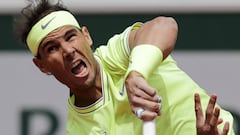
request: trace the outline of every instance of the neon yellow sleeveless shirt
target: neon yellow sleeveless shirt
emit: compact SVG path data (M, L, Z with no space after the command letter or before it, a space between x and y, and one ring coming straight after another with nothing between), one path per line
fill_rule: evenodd
M93 104L83 108L74 107L74 96L70 97L68 101L67 135L142 135L142 121L137 118L131 111L128 101L126 90L124 86L124 75L128 66L128 58L130 54L128 46L128 37L131 30L140 27L141 23L137 23L132 26L127 28L123 33L116 35L109 40L107 46L102 46L95 50L95 55L101 67L101 73L103 90L102 88L103 97ZM194 108L194 93L196 92L200 93L203 106L203 108L206 108L209 98L205 91L198 86L187 74L177 67L176 63L171 56L164 60L161 64L152 74L149 80L149 84L157 89L163 100L162 105L162 115L156 119L157 127L157 135L196 135L196 122ZM221 109L221 117L225 121L230 121L230 127L233 123L233 119L230 113L229 113ZM229 135L234 135L233 129L230 129Z

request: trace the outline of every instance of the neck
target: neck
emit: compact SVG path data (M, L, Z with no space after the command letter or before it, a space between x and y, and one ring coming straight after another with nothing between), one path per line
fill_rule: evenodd
M99 99L102 97L102 91L99 89L95 89L91 90L86 90L90 92L84 92L84 94L80 95L75 95L75 105L79 107L85 107L90 105L94 103Z

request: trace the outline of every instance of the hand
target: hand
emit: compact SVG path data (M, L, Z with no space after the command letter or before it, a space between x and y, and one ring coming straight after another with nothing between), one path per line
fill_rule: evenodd
M146 111L141 111L141 114L140 119L142 119L144 121L149 121L154 119L161 114L160 111L161 106L160 102L160 98L161 97L157 96L156 89L153 88L149 86L145 79L138 73L133 71L134 72L130 72L125 82L127 91L128 97L132 112L134 113L140 108L144 109Z
M226 122L224 126L223 131L221 131L216 127L224 121L221 119L219 119L220 109L219 107L215 107L215 110L214 108L217 98L217 96L215 95L211 95L206 111L206 118L205 120L203 114L202 109L200 97L198 93L195 93L194 97L195 101L195 109L196 121L197 135L227 135L227 134L229 130L229 122Z

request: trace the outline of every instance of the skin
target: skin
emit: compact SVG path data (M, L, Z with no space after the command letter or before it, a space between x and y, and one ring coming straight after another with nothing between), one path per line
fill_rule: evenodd
M143 44L149 44L153 45L157 47L162 51L163 55L163 59L164 59L170 54L174 47L176 42L178 30L178 27L176 22L173 18L165 17L159 17L145 23L137 30L132 32L133 33L130 37L130 39L129 43L130 49L132 49L136 46ZM144 121L149 121L154 119L161 114L160 110L161 106L159 104L157 96L156 89L149 86L145 79L138 73L136 72L131 72L128 76L126 80L126 86L130 105L133 113L140 107L150 111L143 111L141 119Z
M76 96L76 106L86 106L94 102L102 96L101 91L101 83L99 71L99 66L93 56L91 48L92 40L88 31L86 27L82 27L82 33L76 28L72 26L64 26L55 30L42 40L39 49L39 54L41 57L41 59L33 58L33 61L38 68L44 73L50 72L57 80L69 87L71 92ZM81 60L85 65L82 64L78 69L77 73L72 73L72 68L73 70L75 64L79 63Z
M219 119L220 109L221 108L215 107L217 97L215 94L211 95L206 111L205 116L206 117L205 119L203 114L200 97L198 93L197 92L194 96L195 103L195 107L196 121L197 135L227 135L227 134L229 130L229 122L226 122L224 125L223 131L221 131L216 127L223 122L222 119Z
M70 91L75 95L76 99L75 105L81 107L87 106L93 103L102 97L102 89L99 65L94 58L91 48L93 42L87 28L83 26L80 30L72 26L63 26L49 33L41 42L38 52L41 58L33 58L34 63L42 72L47 74L50 73L59 81L69 87ZM144 23L142 27L136 30L132 30L129 37L129 46L131 50L135 47L142 44L150 44L156 46L162 51L164 59L170 54L174 47L177 37L178 27L177 29L177 24L173 18L163 17L159 17L145 23ZM144 112L141 119L145 121L152 120L161 114L159 102L156 93L156 89L149 86L145 79L137 72L130 72L125 82L127 90L130 105L133 113L139 107L149 110ZM204 122L199 96L197 94L195 97L197 124L196 122L198 135L226 135L230 126L226 122L223 132L216 131L216 123L220 123L218 119L219 113L219 109L212 110L215 102L210 102L207 110L208 110L206 122ZM210 123L213 125L210 130L206 130L206 125Z
M44 73L50 73L59 81L69 87L71 92L76 96L76 106L81 106L81 107L89 105L93 103L102 97L102 90L99 66L93 56L91 48L92 42L91 36L86 27L82 27L82 33L73 26L63 26L48 34L41 42L38 52L41 58L33 58L33 61L38 68ZM137 45L146 44L151 44L156 46L162 50L164 58L170 54L175 45L177 34L177 24L173 18L163 17L158 17L143 24L143 26L137 30L132 30L129 37L129 46L131 50ZM133 112L135 111L137 107L142 107L153 112L144 112L143 118L152 119L156 117L159 113L160 106L156 97L156 90L148 85L144 78L139 73L131 72L127 78L126 85L129 96L130 105ZM75 64L77 65L79 61L84 62L79 68L76 74L72 73ZM139 78L140 82L136 82L134 78Z

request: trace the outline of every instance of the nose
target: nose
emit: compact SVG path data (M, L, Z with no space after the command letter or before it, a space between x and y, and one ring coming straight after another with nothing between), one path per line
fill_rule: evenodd
M71 45L67 43L63 43L62 46L62 51L63 57L68 58L69 58L73 56L75 52L75 50Z

